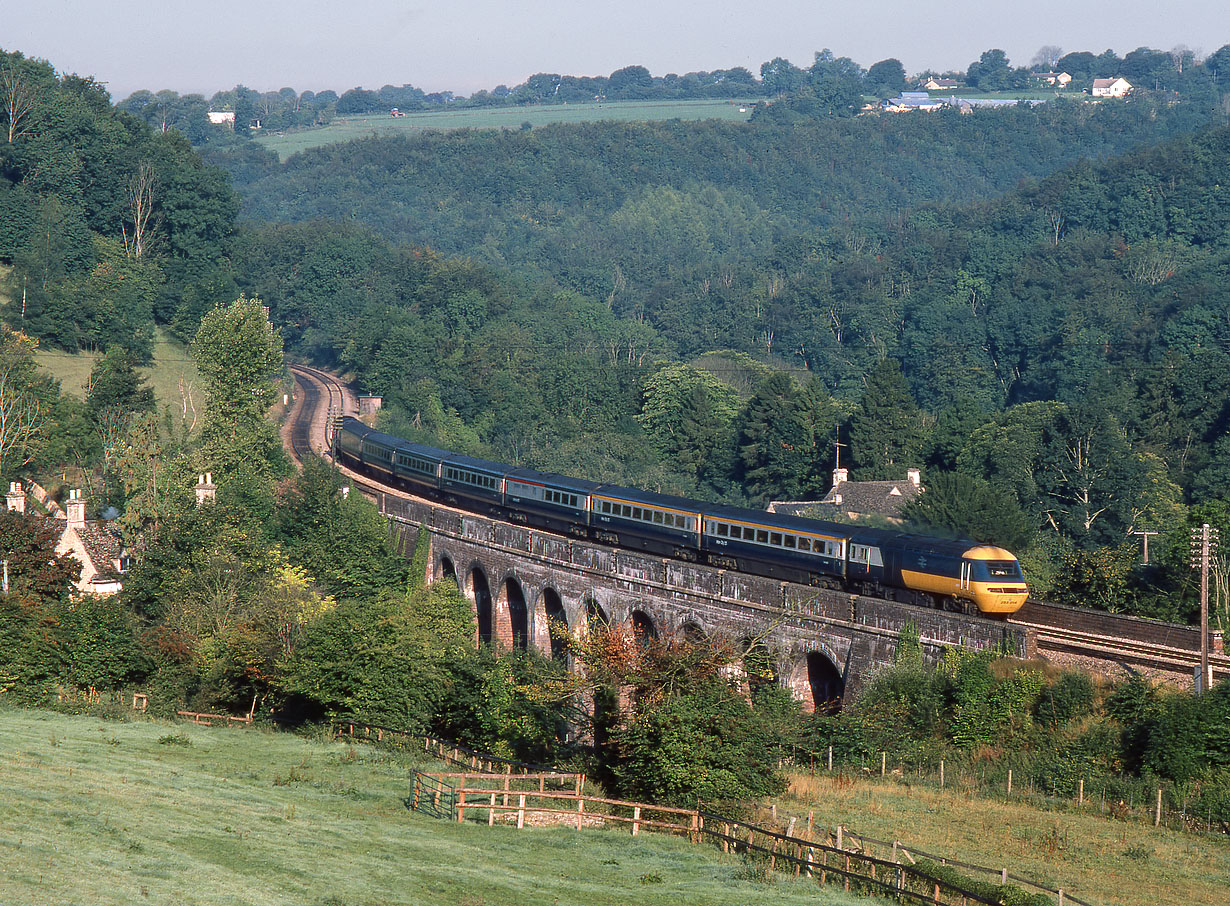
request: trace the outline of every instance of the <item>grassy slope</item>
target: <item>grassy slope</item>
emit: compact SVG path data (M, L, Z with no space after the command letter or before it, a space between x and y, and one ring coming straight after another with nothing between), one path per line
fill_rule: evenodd
M428 904L480 906L536 903L599 906L622 904L853 904L855 899L786 878L769 885L736 879L742 863L711 848L651 834L634 839L617 831L528 830L447 823L408 812L400 801L409 791L411 762L379 751L285 734L145 722L121 723L43 712L0 709L0 904L114 904L140 902L187 904ZM160 737L183 734L190 746L159 744Z
M425 130L519 128L527 122L536 127L557 123L573 123L605 120L642 122L672 119L694 120L711 119L745 122L750 116L752 103L733 100L701 100L695 101L622 102L494 108L458 109L408 113L403 117L393 118L387 114L366 116L340 117L324 127L264 135L256 139L259 144L277 153L282 160L295 153L311 148L378 134L412 133Z
M880 840L898 839L921 850L992 868L1007 865L1011 873L1059 888L1086 901L1129 906L1157 906L1161 904L1225 904L1230 886L1230 842L1223 836L1179 833L1137 821L1119 821L1073 811L1047 812L1017 802L1005 803L900 782L798 775L780 805L785 814L805 815L813 807L818 816L844 816L828 819L832 825L841 822L858 832Z
M169 404L178 411L182 402L180 387L181 382L193 384L199 404L199 380L194 363L187 349L159 329L156 335L153 366L138 369L154 389L159 412ZM74 354L54 349L41 349L35 354L38 366L60 381L64 392L82 399L85 395L85 386L98 355L86 352Z

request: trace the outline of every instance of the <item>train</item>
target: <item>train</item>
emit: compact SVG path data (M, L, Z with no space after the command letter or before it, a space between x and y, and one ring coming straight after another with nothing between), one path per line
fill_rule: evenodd
M715 504L506 465L404 440L381 432L352 417L344 417L334 436L334 455L339 462L386 485L454 507L510 522L599 543L794 583L845 590L901 602L997 618L1009 616L1024 604L1028 591L1018 560L1012 553L998 546Z

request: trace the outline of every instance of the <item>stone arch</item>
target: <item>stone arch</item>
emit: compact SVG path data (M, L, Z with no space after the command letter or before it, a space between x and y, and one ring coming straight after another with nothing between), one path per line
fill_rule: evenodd
M486 573L480 565L475 564L469 571L465 592L473 606L476 625L476 640L478 644L489 644L493 643L494 605Z
M514 576L508 576L501 585L495 611L494 635L501 645L526 651L529 641L529 614L523 588L519 580Z
M806 713L835 713L840 710L845 688L845 681L833 658L826 650L810 650L796 661L785 684L794 697L801 703Z
M553 587L545 587L540 597L541 622L545 635L546 645L540 644L540 650L545 653L549 652L551 657L556 660L563 660L567 657L569 633L568 618L559 594Z
M591 595L587 595L583 602L583 609L586 632L592 632L598 629L608 628L611 624L611 617L607 610Z
M687 619L681 626L680 631L685 641L695 644L704 642L708 639L708 634L700 623L691 619Z
M766 685L775 684L779 681L779 654L761 639L744 638L740 644L742 670L748 689L749 694Z
M643 610L636 609L631 612L629 620L634 636L641 644L645 644L656 639L658 635L653 619Z
M438 563L435 576L435 580L450 579L459 586L456 568L452 559L447 555L442 555Z

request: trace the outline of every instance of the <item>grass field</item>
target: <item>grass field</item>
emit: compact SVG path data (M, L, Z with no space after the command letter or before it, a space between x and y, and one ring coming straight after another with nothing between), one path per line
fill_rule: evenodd
M186 348L159 329L156 334L153 365L137 369L147 380L154 390L159 413L169 404L179 413L182 403L181 387L192 386L198 408L201 404L200 382L194 362ZM86 391L86 385L93 366L100 356L94 353L83 352L74 354L54 349L40 348L35 355L39 367L60 381L63 392L84 399Z
M314 904L318 906L578 904L588 905L854 904L857 899L790 878L768 883L745 879L743 863L710 847L660 835L629 836L626 832L460 826L407 811L402 801L410 789L413 759L360 746L261 731L164 724L150 721L117 722L0 706L0 901L4 904Z
M256 140L262 146L277 153L282 160L297 152L316 147L374 135L409 134L426 130L485 129L519 129L525 122L537 127L558 123L577 123L607 120L646 122L672 119L693 120L718 119L743 123L749 118L753 102L734 100L699 100L695 101L628 102L459 109L407 113L404 117L393 118L387 114L337 118L327 126L290 132L260 135Z
M906 846L992 868L1008 867L1010 872L1095 903L1141 906L1172 904L1222 906L1230 900L1230 840L1223 836L1175 832L1136 821L1119 821L1073 811L1045 811L1018 802L1008 803L898 782L824 775L796 775L788 792L778 803L783 814L806 815L809 808L819 817L841 815L848 828L880 840L899 840Z

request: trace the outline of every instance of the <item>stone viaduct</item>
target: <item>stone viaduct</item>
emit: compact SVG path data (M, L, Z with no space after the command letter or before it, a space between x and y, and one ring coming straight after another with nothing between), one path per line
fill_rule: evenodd
M779 681L809 710L853 699L874 671L893 662L900 628L909 621L917 628L926 658L936 661L948 647L1001 648L1026 657L1032 644L1023 630L1004 623L741 574L572 539L438 506L429 502L375 491L372 495L390 522L401 553L412 555L421 526L430 533L428 580L452 576L475 609L476 639L562 657L561 638L552 639L551 624L577 636L597 621L607 624L630 623L639 633L718 634L739 643L756 638L771 654Z

